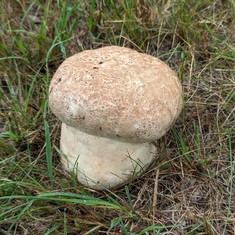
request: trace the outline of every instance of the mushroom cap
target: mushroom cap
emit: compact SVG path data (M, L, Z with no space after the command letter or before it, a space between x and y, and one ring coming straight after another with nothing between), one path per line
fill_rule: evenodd
M128 48L115 46L109 46L98 49L87 50L74 55L66 59L59 67L53 77L49 89L49 104L53 113L64 123L88 134L134 142L148 142L153 141L163 136L171 126L179 114L182 108L182 87L174 71L167 65L157 58L150 55L144 54Z

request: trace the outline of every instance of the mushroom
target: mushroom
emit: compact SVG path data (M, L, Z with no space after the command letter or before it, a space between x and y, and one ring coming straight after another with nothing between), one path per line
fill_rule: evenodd
M141 174L154 159L157 151L156 147L151 143L164 135L169 129L179 115L182 108L182 87L174 71L167 65L157 58L128 48L115 46L108 46L98 49L83 51L68 58L60 65L53 77L49 89L49 104L52 111L62 123L60 147L64 155L60 158L64 168L68 171L74 171L79 181L86 186L96 189L113 188Z

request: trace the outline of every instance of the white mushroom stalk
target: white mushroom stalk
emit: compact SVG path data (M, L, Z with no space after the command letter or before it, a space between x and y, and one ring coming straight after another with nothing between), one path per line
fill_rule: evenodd
M151 143L164 135L170 128L181 111L182 105L182 89L175 72L159 59L124 47L110 46L94 50L84 51L68 58L60 65L51 82L49 90L49 102L51 110L62 122L61 139L60 143L62 151L66 157L62 158L64 168L69 171L75 171L79 181L85 185L96 189L111 188L123 183L142 173L147 166L151 163L156 155L156 149Z
M62 161L64 168L70 171L74 171L77 175L78 180L85 185L96 189L100 189L113 187L135 177L145 170L147 166L151 163L156 153L156 149L151 143L137 143L122 141L115 139L101 137L87 134L65 124L62 124L61 137L61 150L65 155Z

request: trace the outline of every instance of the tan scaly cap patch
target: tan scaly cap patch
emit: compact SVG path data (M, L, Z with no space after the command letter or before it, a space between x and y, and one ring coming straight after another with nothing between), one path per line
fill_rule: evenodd
M182 107L182 89L179 81L174 71L167 65L157 58L146 54L140 53L128 48L115 46L109 46L98 49L84 51L70 57L63 62L56 72L51 82L49 93L49 103L52 111L61 121L86 133L103 137L116 138L136 142L149 142L157 139L164 135L178 116Z

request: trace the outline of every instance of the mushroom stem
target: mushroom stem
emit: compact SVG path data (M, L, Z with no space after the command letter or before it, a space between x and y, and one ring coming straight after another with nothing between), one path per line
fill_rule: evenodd
M63 167L68 171L74 171L77 175L78 180L85 185L97 189L111 188L122 183L131 178L141 174L148 165L152 162L156 152L156 148L150 143L123 142L123 140L100 137L84 133L75 128L62 123L61 138L61 149L65 156L62 160Z

